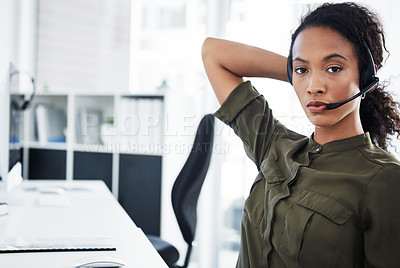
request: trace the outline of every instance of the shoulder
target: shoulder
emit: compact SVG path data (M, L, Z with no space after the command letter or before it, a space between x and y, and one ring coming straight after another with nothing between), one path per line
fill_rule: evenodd
M364 156L366 161L367 161L373 165L368 165L374 170L374 177L373 175L368 183L367 193L381 194L383 195L387 192L396 191L400 190L400 161L393 155L387 152L376 146L371 144L370 146L366 146L360 150Z
M400 214L393 218L393 211L400 211L400 197L399 193L400 189L400 165L396 158L387 153L383 154L379 153L379 158L373 159L376 163L377 171L374 176L372 176L366 185L364 199L364 215L367 215L366 218L370 218L374 225L376 225L378 221L385 219L391 218L396 221L396 225L400 224Z
M366 160L376 165L381 167L382 171L380 172L385 172L389 171L394 172L399 172L400 168L400 161L393 155L375 145L371 144L368 145L370 146L366 146L362 147L360 151L364 156Z
M390 187L390 184L394 184L400 187L400 165L397 163L387 163L382 165L380 170L376 175L371 181L370 184L374 185L381 184ZM400 188L397 188L396 191L400 190Z
M394 159L389 158L387 162L383 163L380 163L380 169L372 179L368 182L366 190L366 194L365 198L371 202L377 204L385 204L389 207L396 207L400 208L400 195L398 194L400 189L400 164Z

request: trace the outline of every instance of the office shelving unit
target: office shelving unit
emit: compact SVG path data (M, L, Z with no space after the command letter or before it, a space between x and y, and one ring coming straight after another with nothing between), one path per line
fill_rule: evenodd
M29 136L25 139L25 146L38 149L49 149L69 151L106 152L128 153L157 155L161 155L163 108L164 94L141 95L127 94L123 95L101 94L94 93L79 95L73 93L63 94L49 94L36 94L27 117L25 127ZM62 133L64 137L53 138L50 133L43 138L41 133L46 132L54 132L56 128L62 128L57 133ZM72 179L71 172L67 172L62 177L66 179ZM46 106L46 110L39 114L38 110ZM54 118L54 112L58 112L58 117ZM51 129L46 129L47 125L50 125ZM26 173L27 177L33 177L28 173Z
M27 135L24 140L24 149L26 153L24 169L24 177L28 179L58 179L63 180L100 179L104 181L138 225L143 224L142 228L149 233L159 234L161 186L161 166L162 158L160 150L148 150L148 148L161 148L162 142L163 94L149 94L145 95L92 93L88 94L63 93L44 93L36 95L30 110L26 113L24 123L24 130ZM38 124L38 107L47 107L47 115L42 120L49 120L49 116L56 111L65 116L65 121L61 118L55 119L66 122L62 130L65 136L64 140L52 140L48 134L45 142L39 135L43 124ZM135 126L131 124L134 118L139 124ZM139 116L147 111L148 117ZM144 201L147 206L141 206ZM54 121L50 125L54 128Z

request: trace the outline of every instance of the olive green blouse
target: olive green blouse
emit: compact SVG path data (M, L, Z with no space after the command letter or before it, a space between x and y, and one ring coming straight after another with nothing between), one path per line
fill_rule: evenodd
M250 82L244 82L233 91L215 114L220 119L231 127L242 140L247 154L255 163L259 171L245 204L242 222L241 246L236 267L400 267L400 163L396 158L372 144L368 133L342 140L333 141L322 146L310 138L291 131L274 118L266 100L252 86Z

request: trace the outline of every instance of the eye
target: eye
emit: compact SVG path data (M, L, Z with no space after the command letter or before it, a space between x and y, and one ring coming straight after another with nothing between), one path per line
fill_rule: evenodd
M326 70L329 72L333 73L338 72L342 70L342 68L337 66L332 66L334 67L330 67Z
M299 67L297 68L295 68L295 72L299 74L307 73L309 71L305 68Z

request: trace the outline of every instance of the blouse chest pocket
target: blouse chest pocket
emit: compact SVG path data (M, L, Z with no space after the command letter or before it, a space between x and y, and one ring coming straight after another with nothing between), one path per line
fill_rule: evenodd
M316 260L321 263L325 263L325 267L328 267L328 264L337 247L337 244L343 230L345 224L353 214L353 212L335 200L326 196L321 195L317 193L308 191L303 191L296 199L292 207L288 209L284 217L284 224L279 244L279 248L282 252L293 260L301 262L303 258L307 264L311 262L306 261L314 258L313 262Z

